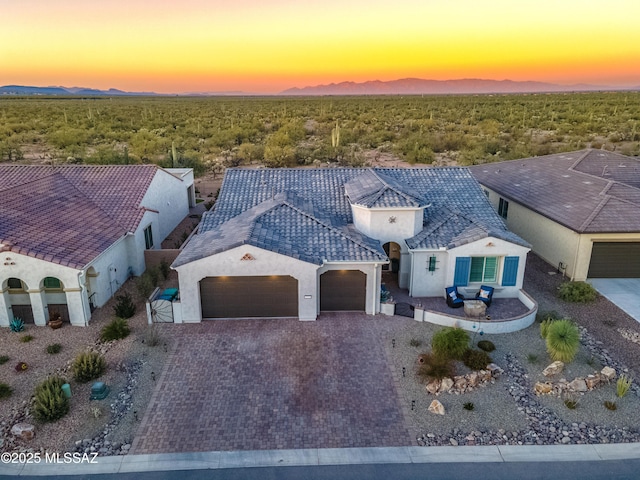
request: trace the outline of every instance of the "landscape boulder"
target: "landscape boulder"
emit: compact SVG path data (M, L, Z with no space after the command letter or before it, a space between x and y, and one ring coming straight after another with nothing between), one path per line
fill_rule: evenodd
M34 438L35 434L35 429L34 425L26 423L19 423L14 425L11 429L11 433L16 437L22 440L28 441Z
M576 392L584 392L588 390L587 385L585 379L581 378L575 378L574 380L570 382L568 386L572 390Z
M557 375L563 371L564 367L564 363L560 361L554 361L554 362L547 366L542 372L544 376L552 376Z
M604 380L608 382L609 381L614 380L616 377L616 373L614 369L610 367L606 366L600 372Z
M440 401L436 400L433 400L429 406L427 411L440 415L445 415L445 410L443 405Z
M537 382L534 387L534 391L536 395L546 394L550 394L552 390L552 384L548 382Z

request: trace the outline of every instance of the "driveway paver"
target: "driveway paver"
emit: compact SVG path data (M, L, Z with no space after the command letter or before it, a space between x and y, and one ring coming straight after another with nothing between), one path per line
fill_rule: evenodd
M132 453L157 453L203 451L400 446L413 444L400 404L385 350L385 343L390 330L409 320L353 313L324 314L315 322L301 322L291 319L220 320L194 325L175 325L176 345L168 359L133 443Z

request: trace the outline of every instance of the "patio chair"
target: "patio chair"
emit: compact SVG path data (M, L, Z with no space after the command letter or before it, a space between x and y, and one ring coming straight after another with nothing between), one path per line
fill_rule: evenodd
M464 306L464 296L459 293L456 286L454 286L445 288L447 305L452 308L459 308Z
M494 292L494 287L482 285L479 290L475 297L476 299L481 301L485 303L487 307L490 307L492 300L492 296Z

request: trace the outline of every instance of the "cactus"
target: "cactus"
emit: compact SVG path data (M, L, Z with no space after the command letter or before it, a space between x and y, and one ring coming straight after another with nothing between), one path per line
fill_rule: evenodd
M335 148L339 147L340 143L340 128L337 120L336 122L336 126L332 131L331 135L332 147Z
M10 327L11 331L16 332L20 332L24 330L24 322L21 318L17 317L15 317L10 323Z
M172 166L175 167L176 167L178 163L177 160L177 153L175 145L175 142L172 141Z

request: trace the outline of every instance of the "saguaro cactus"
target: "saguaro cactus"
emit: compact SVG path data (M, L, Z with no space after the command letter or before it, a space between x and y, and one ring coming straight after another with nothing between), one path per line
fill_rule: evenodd
M331 135L332 147L335 148L339 147L340 141L340 128L337 120L336 122L336 126L332 131Z

